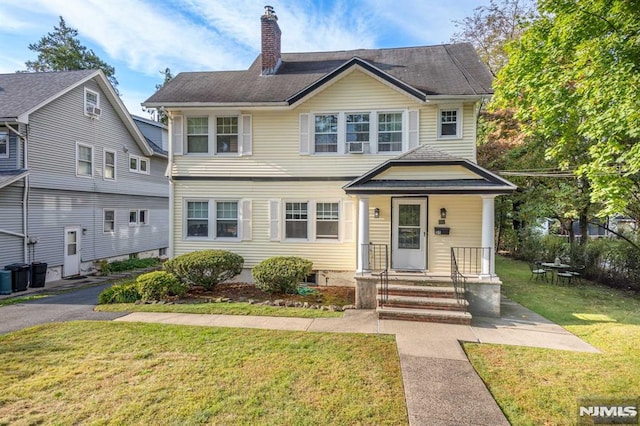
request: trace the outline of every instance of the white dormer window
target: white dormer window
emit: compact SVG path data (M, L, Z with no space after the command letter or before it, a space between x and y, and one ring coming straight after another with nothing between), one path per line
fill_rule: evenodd
M101 113L100 104L100 94L85 87L84 92L84 115L94 118L99 117Z
M438 111L438 133L437 137L440 139L458 139L462 137L462 107L441 107Z
M8 133L4 132L0 132L0 158L8 158L9 156L9 140Z

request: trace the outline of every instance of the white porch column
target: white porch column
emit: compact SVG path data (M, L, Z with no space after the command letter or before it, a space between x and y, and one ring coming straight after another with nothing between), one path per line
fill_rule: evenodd
M491 278L495 273L495 259L493 254L495 250L494 244L494 203L495 195L484 195L482 198L482 225L481 244L483 248L487 247L491 248L488 252L483 250L482 259L482 268L481 275L485 278Z
M369 244L369 199L366 197L359 197L358 202L358 235L357 258L357 272L360 273L369 270L369 264L368 253L363 249L364 245Z

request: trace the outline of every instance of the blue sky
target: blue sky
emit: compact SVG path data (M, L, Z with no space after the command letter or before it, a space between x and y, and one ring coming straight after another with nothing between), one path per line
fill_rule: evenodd
M394 0L263 0L2 0L0 14L0 73L9 73L25 69L25 61L35 59L37 54L28 49L29 43L35 43L57 25L59 16L63 16L68 26L78 29L80 42L90 48L104 61L115 67L122 99L132 114L146 116L139 105L155 91L155 85L162 82L160 71L168 67L174 75L182 71L229 70L247 68L260 52L260 18L267 3L274 7L282 33L282 52L304 52L429 45L449 42L451 35L457 30L453 22L471 15L475 7L487 5L490 0Z

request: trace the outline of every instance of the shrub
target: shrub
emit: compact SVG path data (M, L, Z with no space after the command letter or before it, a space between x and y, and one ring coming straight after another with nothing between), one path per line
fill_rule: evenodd
M182 283L173 275L165 271L154 271L138 276L136 280L136 286L142 300L163 300L169 297L174 296L182 297L186 293L187 287Z
M277 256L264 260L254 267L252 271L252 275L256 283L256 287L266 292L279 293L296 293L299 283L305 279L311 272L313 264L309 260L298 257Z
M141 299L135 280L132 279L117 283L102 291L98 297L98 303L101 304L124 303L132 303Z
M237 254L222 250L205 250L193 252L178 256L165 262L163 266L164 270L172 274L184 283L191 286L198 285L210 289L220 282L228 280L236 276L241 273L244 263L244 259Z
M158 259L152 258L139 259L137 258L131 258L126 260L120 261L115 261L108 264L108 270L111 272L118 272L129 271L135 269L140 269L158 265L159 263Z

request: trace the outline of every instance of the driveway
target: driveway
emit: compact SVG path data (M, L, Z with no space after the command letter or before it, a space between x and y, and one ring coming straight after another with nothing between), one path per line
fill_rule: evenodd
M99 293L111 283L92 287L78 289L36 300L0 307L0 334L4 334L31 326L53 322L58 322L78 320L111 320L126 315L126 313L93 312Z

